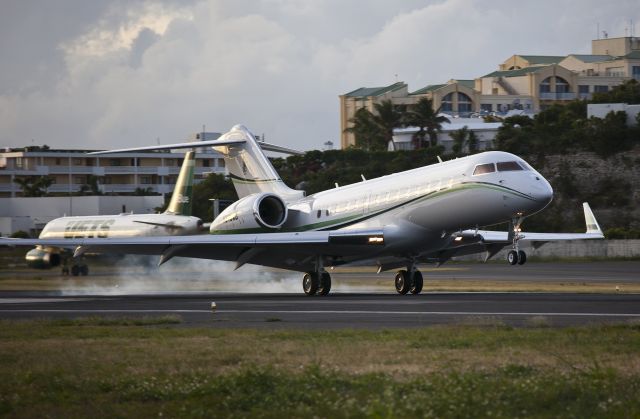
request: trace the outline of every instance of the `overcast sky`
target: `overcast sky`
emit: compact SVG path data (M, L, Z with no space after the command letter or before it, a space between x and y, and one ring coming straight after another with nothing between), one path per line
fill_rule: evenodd
M172 1L0 0L0 146L48 145L57 148L112 148L177 142L202 129L223 132L240 122L273 143L301 149L321 148L328 139L339 145L339 95L363 86L385 86L398 80L408 83L410 91L452 79L471 79L496 70L499 63L514 54L549 55L590 52L591 40L597 36L597 25L612 37L625 36L631 18L636 24L635 35L640 35L640 6L637 0L476 1L472 0L416 1L360 0L214 0Z

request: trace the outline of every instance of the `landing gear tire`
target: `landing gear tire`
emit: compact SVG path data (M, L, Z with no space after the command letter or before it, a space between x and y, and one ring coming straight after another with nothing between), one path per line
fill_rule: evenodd
M302 284L303 286L303 290L306 295L310 296L315 295L319 288L319 279L316 273L308 272L304 275Z
M518 263L519 259L518 254L519 253L514 250L512 250L508 252L507 256L507 260L510 265L515 265Z
M517 263L520 265L522 265L526 263L527 257L525 252L521 250L519 250L517 254Z
M330 291L331 287L331 277L329 273L327 272L322 272L320 278L320 283L317 291L317 295L324 296L328 295Z
M396 290L399 294L404 295L409 291L411 287L411 283L409 275L406 270L401 270L396 273L395 279L395 286Z
M86 276L89 274L89 270L88 265L84 265L84 264L79 266L79 271L81 276Z
M80 272L80 268L79 265L73 265L71 268L71 275L74 276L79 276Z
M62 275L64 275L68 276L70 272L69 273L69 269L68 266L64 266L61 271Z
M422 291L423 285L423 277L420 271L416 270L415 269L413 276L413 283L410 289L411 294L418 294Z

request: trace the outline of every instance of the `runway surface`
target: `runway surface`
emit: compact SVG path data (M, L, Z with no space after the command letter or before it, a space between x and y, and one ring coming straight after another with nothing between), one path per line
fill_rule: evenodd
M420 295L399 296L393 291L392 272L379 276L366 272L337 273L334 277L334 291L327 297L307 297L302 294L299 275L294 273L270 273L263 278L260 272L240 271L235 273L210 271L177 271L163 279L174 286L170 291L159 292L152 287L158 283L154 274L147 275L144 284L152 288L126 287L132 277L122 277L120 288L113 292L113 281L97 274L84 280L94 285L102 283L102 287L77 289L77 283L70 281L68 289L53 291L0 291L0 319L71 318L95 316L124 317L179 315L182 319L181 327L334 329L339 328L362 328L373 329L421 326L439 324L507 324L517 326L540 325L559 326L601 323L640 322L640 294L614 292L616 284L637 285L640 281L640 262L599 262L595 263L533 263L520 267L512 267L499 264L454 264L445 269L425 269L425 281L437 280L452 284L458 281L530 281L556 283L572 282L605 284L606 293L464 292L427 292ZM210 309L213 302L217 309ZM8 277L6 271L0 277Z
M426 325L460 323L467 324L508 324L516 326L539 325L559 326L609 322L640 321L640 295L564 294L529 293L440 293L406 296L375 294L336 294L325 297L309 297L287 294L225 294L221 293L118 296L98 296L64 297L31 293L5 292L0 295L0 318L7 319L42 318L70 318L94 316L124 316L129 317L171 315L179 315L183 318L182 326L273 328L291 327L305 329L366 328L371 329L422 326ZM213 301L217 309L210 309Z

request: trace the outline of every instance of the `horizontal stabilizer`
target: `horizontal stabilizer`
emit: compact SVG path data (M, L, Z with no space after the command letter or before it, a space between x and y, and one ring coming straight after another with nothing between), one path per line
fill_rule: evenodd
M160 145L110 150L86 153L90 155L102 155L116 153L148 151L179 149L187 149L208 146L212 147L234 145L242 144L247 141L243 139L234 139L230 140L217 140L197 141L182 143L178 143L166 145ZM258 142L257 143L263 150L288 154L297 155L305 154L300 151L264 142Z
M183 229L184 227L180 225L163 223L147 222L149 221L134 220L134 222L144 224L161 227L165 228L176 229Z
M164 145L160 145L141 147L130 148L110 150L101 151L86 153L89 155L100 155L116 153L134 152L145 151L164 150L175 149L194 148L206 146L222 146L240 144L244 143L245 139L238 139L236 140L219 140L197 141Z

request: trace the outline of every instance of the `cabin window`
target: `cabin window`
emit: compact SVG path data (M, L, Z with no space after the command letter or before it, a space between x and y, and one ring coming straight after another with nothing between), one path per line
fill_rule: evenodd
M498 171L502 172L507 171L521 171L524 169L515 161L510 161L506 162L499 162L497 163L497 167Z
M488 163L490 164L483 164L476 166L473 175L478 175L490 173L495 172L495 168L493 163Z

